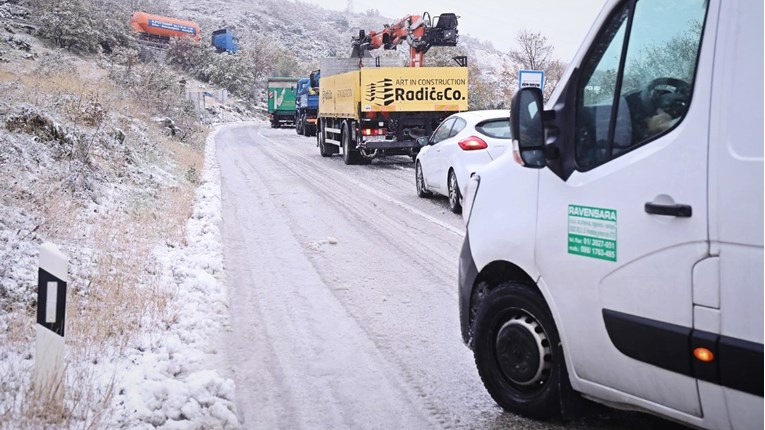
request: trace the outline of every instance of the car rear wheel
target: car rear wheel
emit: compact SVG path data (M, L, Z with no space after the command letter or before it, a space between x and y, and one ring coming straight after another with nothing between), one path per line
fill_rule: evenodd
M562 408L561 393L571 391L558 333L549 309L540 293L534 287L518 282L506 282L491 290L480 303L473 326L474 330L473 344L475 362L484 385L494 400L507 411L538 419L560 417Z
M448 180L448 190L449 206L450 210L454 213L461 213L462 209L461 202L462 198L461 194L459 190L457 179L454 170L450 170Z
M422 170L421 163L417 161L416 166L416 188L418 197L422 198L431 196L433 194L429 191L428 191L424 181L424 176Z

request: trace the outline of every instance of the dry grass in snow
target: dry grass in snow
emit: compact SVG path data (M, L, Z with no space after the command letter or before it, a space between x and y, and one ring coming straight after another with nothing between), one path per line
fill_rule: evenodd
M226 297L216 278L222 274L222 257L216 248L215 179L206 178L204 128L190 120L183 124L195 128L185 143L168 135L153 117L184 110L151 110L107 74L107 70L76 57L46 49L32 40L37 60L10 56L10 62L0 66L0 171L0 428L155 428L235 428L239 424L233 409L233 384L205 366L205 361L217 352L207 344L226 321ZM45 241L56 243L70 259L67 311L65 402L62 411L37 402L30 385L34 360L37 260L38 246ZM213 322L199 327L189 303L198 305L208 300Z

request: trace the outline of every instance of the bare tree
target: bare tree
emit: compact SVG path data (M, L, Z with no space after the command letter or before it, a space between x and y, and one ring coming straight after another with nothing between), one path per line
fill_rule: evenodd
M552 58L553 47L547 43L547 38L540 33L532 33L524 28L516 35L516 41L519 45L518 49L510 50L510 56L513 62L517 65L529 70L542 70L547 67Z
M549 99L563 75L566 69L566 64L562 61L558 59L551 60L545 70L545 82L543 94L545 102Z
M533 33L523 28L517 35L516 40L518 48L514 49L509 52L512 64L511 66L517 70L508 70L507 64L502 75L506 77L513 76L516 83L513 87L509 87L504 92L505 96L511 98L517 89L517 76L518 70L541 70L545 72L544 97L546 101L552 94L555 87L565 71L565 64L561 61L553 56L554 47L548 43L547 38L540 33Z
M491 109L503 102L498 97L495 90L496 86L491 79L487 78L484 71L474 62L468 61L468 97L469 109L473 110L482 109ZM469 56L467 50L463 47L443 47L429 50L424 60L425 65L429 67L453 67L458 66L453 57L462 56Z

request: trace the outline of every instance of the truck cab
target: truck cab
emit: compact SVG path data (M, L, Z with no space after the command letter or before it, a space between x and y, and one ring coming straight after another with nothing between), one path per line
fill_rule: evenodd
M225 52L233 54L238 52L238 39L234 35L232 31L224 28L212 32L211 41L212 46L220 53Z
M297 134L307 136L314 136L316 133L316 125L319 102L319 87L320 71L316 70L311 73L309 77L298 80L295 90L296 105L295 120L295 126Z
M516 93L510 110L515 149L475 174L467 186L463 207L467 230L460 259L459 294L462 339L473 349L479 373L491 396L506 410L542 419L569 413L581 396L618 408L642 410L699 428L746 429L763 426L763 3L746 1L694 0L667 3L659 0L609 0L546 107L539 89L525 88Z

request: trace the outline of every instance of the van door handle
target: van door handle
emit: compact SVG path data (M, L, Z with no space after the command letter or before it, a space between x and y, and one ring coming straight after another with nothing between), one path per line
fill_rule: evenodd
M646 213L650 214L690 218L692 215L692 208L690 205L680 204L659 204L651 202L646 202L644 208Z

